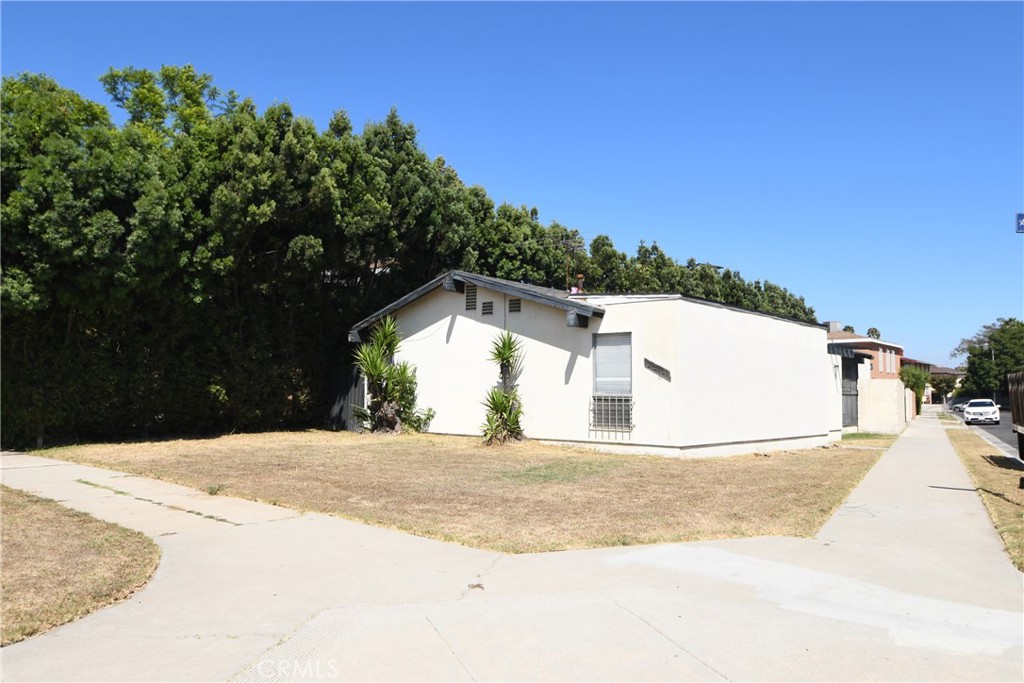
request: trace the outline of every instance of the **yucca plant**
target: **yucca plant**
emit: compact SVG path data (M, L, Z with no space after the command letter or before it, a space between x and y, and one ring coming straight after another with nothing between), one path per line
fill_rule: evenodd
M520 440L526 437L521 425L522 405L515 386L522 371L522 341L506 329L493 340L490 358L499 366L500 384L490 389L483 402L486 409L486 417L482 430L485 444L501 444L511 440Z
M434 410L417 411L415 406L417 385L414 368L408 362L394 363L394 357L401 345L396 319L387 315L374 327L369 341L357 348L354 354L354 362L367 381L370 402L366 408L357 411L357 415L371 431L401 431L404 426L415 431L425 430L434 414Z
M490 359L499 365L501 386L506 393L512 392L522 370L522 341L506 329L493 340Z

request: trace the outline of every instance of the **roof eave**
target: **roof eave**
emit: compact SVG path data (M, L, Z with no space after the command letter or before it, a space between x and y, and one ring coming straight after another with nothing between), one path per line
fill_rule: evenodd
M442 285L450 278L454 281L460 281L529 300L537 303L561 309L578 316L603 318L604 310L598 307L576 301L554 297L545 297L525 288L515 286L515 283L508 283L462 271L453 270L444 273L358 322L349 330L348 341L354 343L364 341L361 332L382 318L408 305Z

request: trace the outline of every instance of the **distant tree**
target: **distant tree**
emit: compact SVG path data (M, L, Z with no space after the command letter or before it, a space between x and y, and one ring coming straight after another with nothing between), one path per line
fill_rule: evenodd
M851 333L855 333L855 328L851 325L847 325L843 327L843 331L846 332Z
M876 327L872 327L867 330L867 337L874 339L880 339L881 333Z
M952 375L936 375L932 374L929 382L935 392L937 392L944 400L953 392L956 387L957 378Z
M904 385L915 393L915 402L918 413L920 410L924 391L928 383L930 376L928 372L919 366L911 365L905 365L900 369L899 376Z
M591 273L586 285L587 289L595 292L610 293L621 293L626 291L625 274L628 267L628 258L624 253L615 248L611 238L605 235L597 235L589 244L590 256L589 260Z
M959 394L965 396L987 396L999 391L1007 391L1007 375L1024 369L1024 322L1013 318L1005 319L1000 318L995 323L984 326L974 337L962 340L953 352L953 356L964 350L968 356L964 368L966 373Z

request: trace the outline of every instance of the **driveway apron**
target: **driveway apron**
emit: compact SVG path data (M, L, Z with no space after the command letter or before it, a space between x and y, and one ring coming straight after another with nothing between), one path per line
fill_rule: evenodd
M219 496L107 470L20 454L3 454L3 482L153 536L162 548L162 561L150 583L129 600L0 651L3 680L149 681L408 680L1020 680L1024 678L1024 576L1013 568L973 486L934 415L925 414L910 425L814 539L763 538L510 556L445 543L331 517Z

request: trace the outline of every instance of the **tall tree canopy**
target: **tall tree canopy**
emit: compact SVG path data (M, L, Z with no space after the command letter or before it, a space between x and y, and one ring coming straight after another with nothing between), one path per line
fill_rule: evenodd
M431 159L418 145L416 128L393 111L357 133L342 110L321 131L282 102L259 112L253 102L216 89L213 78L190 67L165 66L157 71L135 68L111 69L100 79L113 104L125 111L125 124L114 126L107 108L34 73L3 79L0 149L2 243L0 420L4 445L23 445L52 440L101 439L324 424L332 401L328 379L352 354L346 338L350 324L447 269L456 268L562 289L584 274L586 290L598 292L678 292L808 321L815 315L802 298L771 282L745 281L738 272L693 261L678 263L655 244L641 243L630 257L603 234L586 243L578 231L554 222L542 223L537 208L494 203L481 186L466 186L442 157Z
M964 340L953 350L951 356L968 354L964 366L966 374L962 381L958 394L964 396L990 396L995 392L1007 392L1007 374L1024 371L1024 322L1013 318L1000 318L994 323L983 326L975 336Z

